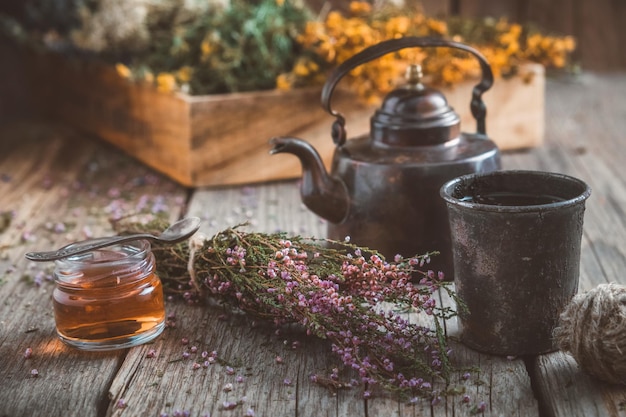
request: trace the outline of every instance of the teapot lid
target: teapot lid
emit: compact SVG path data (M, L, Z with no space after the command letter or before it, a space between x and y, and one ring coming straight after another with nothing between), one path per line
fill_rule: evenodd
M421 81L423 75L420 65L411 65L407 68L406 77L407 83L403 86L392 91L386 96L381 106L371 118L371 135L374 143L380 143L390 146L413 146L441 144L460 136L460 117L448 104L444 95L438 90L423 85Z

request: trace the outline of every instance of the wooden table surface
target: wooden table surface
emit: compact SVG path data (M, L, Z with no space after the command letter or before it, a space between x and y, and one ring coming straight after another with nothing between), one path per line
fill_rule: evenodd
M154 211L165 211L172 220L190 214L204 218L202 231L208 235L248 219L252 230L318 236L324 236L324 224L302 206L295 181L236 187L188 190L172 183L100 141L63 126L36 120L23 120L0 125L0 381L0 416L158 416L162 415L219 416L469 416L472 410L453 397L433 407L428 403L407 404L385 396L364 400L359 390L342 390L334 394L308 380L310 374L331 368L335 363L324 342L307 339L298 350L291 349L288 334L278 338L270 332L219 319L215 310L168 301L167 312L177 314L177 327L167 329L154 343L121 351L93 353L71 349L57 339L52 311L50 265L30 263L24 259L25 251L51 249L77 239L111 233L108 218L146 207ZM533 169L565 173L581 178L594 189L588 201L583 235L580 291L608 282L626 283L626 73L616 74L588 74L572 79L549 80L547 87L546 142L540 148L503 155L504 169ZM458 346L455 356L457 362L478 365L480 382L471 386L472 401L485 401L487 416L626 416L626 387L603 384L581 372L572 358L560 352L528 358L492 357ZM201 350L215 351L235 369L233 376L220 364L193 371L191 363L182 359L184 336ZM224 410L224 402L238 403L233 410ZM229 393L222 389L229 381L235 386ZM157 357L147 358L148 349L156 349ZM32 348L32 358L24 359L25 349ZM276 364L275 356L283 356L283 364ZM235 383L237 375L245 376L244 382Z

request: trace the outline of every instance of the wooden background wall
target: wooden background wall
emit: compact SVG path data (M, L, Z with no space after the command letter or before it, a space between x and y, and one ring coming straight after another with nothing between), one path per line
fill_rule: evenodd
M578 45L574 58L584 69L597 71L618 70L626 70L626 0L421 0L405 0L405 3L421 4L428 15L434 16L457 15L471 17L506 17L513 21L521 23L532 22L547 32L562 35L572 35L577 39ZM349 2L344 0L306 0L315 8L319 9L326 3L335 8L345 8Z
M422 5L427 14L433 16L458 15L472 17L506 17L515 22L533 22L545 31L561 35L572 35L576 37L578 45L574 58L584 69L597 71L626 69L626 0L367 0L374 2L390 2ZM303 0L319 11L323 5L333 8L344 9L348 7L350 0ZM12 15L21 13L20 0L0 0L0 12L7 12ZM52 2L61 0L46 0Z

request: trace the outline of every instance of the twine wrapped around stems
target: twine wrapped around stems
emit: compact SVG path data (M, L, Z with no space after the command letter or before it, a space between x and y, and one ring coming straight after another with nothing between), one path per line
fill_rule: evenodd
M554 334L560 348L564 351L569 352L584 371L602 380L617 384L626 384L626 287L614 283L602 284L587 292L576 296L561 314L559 325Z

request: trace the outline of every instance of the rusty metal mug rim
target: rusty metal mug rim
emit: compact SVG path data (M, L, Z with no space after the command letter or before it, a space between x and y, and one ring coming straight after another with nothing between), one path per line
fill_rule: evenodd
M445 183L440 189L440 196L449 204L477 211L511 213L527 213L540 211L544 212L554 210L559 210L571 206L575 206L588 199L591 194L591 189L589 185L583 181L575 177L561 173L536 170L501 170L485 173L473 173L457 177ZM463 201L455 196L455 192L461 189L462 185L482 179L486 179L496 177L503 177L520 178L521 176L538 180L542 180L548 177L580 186L580 190L574 197L561 197L565 200L542 204L524 205L498 205L467 201Z

